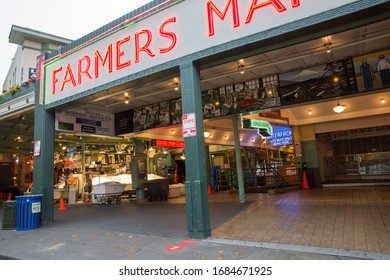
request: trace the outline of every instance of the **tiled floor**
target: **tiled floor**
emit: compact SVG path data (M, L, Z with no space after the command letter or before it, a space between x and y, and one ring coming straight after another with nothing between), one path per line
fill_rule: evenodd
M212 237L219 238L300 245L334 248L348 249L390 254L390 187L335 187L331 188L312 189L305 191L299 190L277 195L259 194L246 194L246 201L254 201L251 205L228 221L212 231ZM216 194L209 200L217 200L221 194Z

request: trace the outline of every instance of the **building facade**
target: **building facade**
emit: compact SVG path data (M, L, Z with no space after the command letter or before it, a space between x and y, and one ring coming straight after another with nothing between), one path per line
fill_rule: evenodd
M242 166L249 167L260 157L256 164L292 154L296 162L305 163L312 186L321 186L322 182L365 180L364 176L382 172L384 180L388 180L388 146L379 144L388 138L389 94L385 71L379 67L378 59L389 54L388 33L389 1L276 1L253 1L219 0L203 2L199 1L160 1L156 0L45 56L38 72L37 90L35 105L34 152L34 192L43 194L43 219L50 222L53 218L53 195L54 175L51 167L56 144L55 134L99 137L103 135L132 140L131 166L132 182L140 199L143 194L144 177L138 176L145 161L145 138L152 139L161 136L168 140L184 140L187 225L191 238L204 238L211 235L207 195L209 164L207 146L213 144L233 147L229 163L217 159L219 165L234 163L241 203L245 201L245 173ZM273 140L279 148L264 155L254 153L242 162L242 147L265 147L264 135L270 136L270 126L284 139L290 138L287 143L295 149L292 153L283 149L282 140ZM99 119L110 112L115 124L115 132L104 126ZM266 121L269 125L244 127L243 122L252 119ZM341 141L366 138L349 146ZM358 149L374 138L372 148ZM371 63L372 72L362 66L364 61ZM73 117L66 120L59 120L62 114ZM213 139L204 137L206 131L213 135ZM367 78L367 74L373 74L375 78ZM373 158L371 152L380 152Z

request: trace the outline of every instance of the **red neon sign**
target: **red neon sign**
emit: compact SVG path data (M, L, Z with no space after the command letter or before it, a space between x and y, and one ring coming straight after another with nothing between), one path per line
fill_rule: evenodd
M133 38L129 35L116 41L114 44L110 43L107 47L103 56L98 49L93 52L94 57L87 55L83 55L77 59L77 66L74 70L69 62L65 68L60 66L52 70L51 75L51 93L56 94L58 90L58 85L60 92L64 91L66 87L75 87L82 84L85 80L99 79L101 68L106 67L106 73L110 74L114 70L118 71L132 66L132 62L131 55L136 63L140 63L142 59L140 54L145 53L151 58L156 57L156 53L152 50L151 45L153 41L153 32L149 29L142 29L133 34ZM164 54L173 50L177 44L177 36L174 32L167 29L168 25L176 23L176 17L171 17L162 22L158 29L157 35L169 42L165 45L159 46L158 51L159 54ZM113 67L115 62L115 70ZM60 78L62 73L62 80Z
M150 45L152 41L152 32L148 29L144 29L139 32L136 32L135 35L135 63L139 63L140 61L140 52L142 51L149 55L150 57L154 57L155 55L151 49L150 50ZM140 46L140 36L144 34L145 36L146 34L146 43L142 46Z
M168 19L161 24L159 29L159 33L161 37L168 38L171 42L171 43L168 47L162 48L159 49L159 50L161 54L170 52L176 45L177 43L177 35L173 32L166 31L164 28L165 26L166 25L170 23L176 23L176 17L174 17Z
M62 80L61 89L62 92L64 88L66 83L71 82L73 86L76 86L76 83L72 69L70 65L69 63L66 68L66 70L64 76Z
M227 14L230 7L231 7L233 20L232 28L236 28L240 26L240 20L239 7L238 0L227 0L223 12L222 12L211 0L207 2L207 10L208 26L209 36L215 36L214 12L221 20L224 20ZM275 8L277 12L281 13L287 10L280 0L266 0L268 1L260 0L252 0L252 4L251 4L246 17L245 24L249 24L252 20L255 11L262 8L266 7L270 5ZM301 0L291 0L291 8L298 8L301 4Z
M98 50L95 51L95 78L98 78L99 76L99 63L100 61L103 67L106 63L107 61L108 65L108 73L111 73L113 70L113 62L112 58L113 50L112 52L113 46L111 43L107 48L104 58L103 58Z
M184 141L178 141L168 140L156 139L155 142L155 146L159 147L176 148L184 148Z
M90 80L92 80L92 78L89 72L90 67L91 63L91 59L88 56L84 56L78 60L78 84L81 84L82 82L82 75L84 75ZM83 63L85 60L85 65L83 69Z
M130 36L128 36L116 42L116 70L119 70L127 67L131 65L131 61L130 60L124 61L126 62L121 62L121 57L126 53L121 48L122 45L130 41Z
M239 15L238 5L238 1L236 0L228 0L228 1L225 6L224 10L222 13L212 1L209 1L207 4L208 28L209 26L209 36L213 36L215 33L214 25L213 12L215 12L220 19L223 20L225 19L229 6L232 5L233 21L233 27L235 28L239 26L240 26Z
M52 95L65 91L70 93L77 92L77 87L81 87L89 81L98 79L102 76L108 80L113 80L107 76L119 71L133 67L137 64L146 61L145 63L156 64L163 54L173 52L178 44L178 34L171 29L177 25L177 17L169 17L162 21L160 25L153 28L142 28L134 31L110 42L101 44L98 49L89 49L90 53L80 55L74 58L69 56L69 59L60 66L54 66L46 73L52 79L48 84L51 90ZM218 20L222 22L231 16L231 21L227 24L233 28L240 28L242 23L241 17L245 19L245 24L250 24L255 16L260 17L262 8L273 9L278 13L282 13L289 9L293 9L301 6L301 0L253 0L249 1L230 0L226 0L221 4L216 5L214 0L207 0L205 4L207 20L208 34L210 37L216 35L216 23ZM242 7L246 1L247 7ZM122 29L127 31L132 29ZM53 100L58 98L53 96Z

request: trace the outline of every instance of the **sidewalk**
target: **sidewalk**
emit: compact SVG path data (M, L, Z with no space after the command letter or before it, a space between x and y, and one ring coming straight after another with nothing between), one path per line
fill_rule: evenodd
M274 242L267 242L259 238L260 226L251 228L252 234L240 235L243 226L250 222L265 220L264 211L268 208L268 214L276 209L265 205L268 201L276 207L281 207L279 199L290 201L291 197L298 198L302 193L309 204L320 204L317 192L297 192L274 196L260 195L250 196L244 205L227 198L232 195L217 194L210 197L210 209L212 236L205 240L192 240L188 242L185 207L181 200L169 200L169 202L136 203L124 199L120 205L113 204L106 206L87 204L66 205L67 209L62 211L55 208L55 222L42 225L37 229L28 231L0 230L0 259L51 260L205 260L313 260L364 259L390 260L390 254L365 250L356 250L299 244ZM233 223L237 224L236 233L224 236L223 232ZM259 240L252 240L243 236L252 236ZM3 215L1 202L0 217ZM254 210L263 212L253 214ZM301 206L301 212L306 208ZM308 208L310 212L314 208Z
M2 231L0 245L0 259L49 260L195 260L247 260L251 259L266 260L326 260L349 259L384 259L383 256L364 255L364 253L338 252L330 252L326 254L306 252L298 247L294 250L278 249L272 249L261 247L255 247L253 243L237 243L226 240L220 240L208 239L204 241L192 240L198 244L191 244L178 251L166 251L166 247L172 245L180 245L185 239L174 238L120 231L95 230L84 228L62 228L54 226L49 228L45 227L28 232Z

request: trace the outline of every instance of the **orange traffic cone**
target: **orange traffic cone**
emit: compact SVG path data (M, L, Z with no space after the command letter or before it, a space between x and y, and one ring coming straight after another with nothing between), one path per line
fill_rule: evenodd
M212 195L212 193L210 185L208 185L208 195Z
M60 201L60 205L58 210L65 210L66 209L63 197L61 195Z
M302 187L302 190L309 190L310 188L307 177L306 171L303 171Z
M8 197L7 200L11 200L12 198L12 194L10 193L8 193Z

